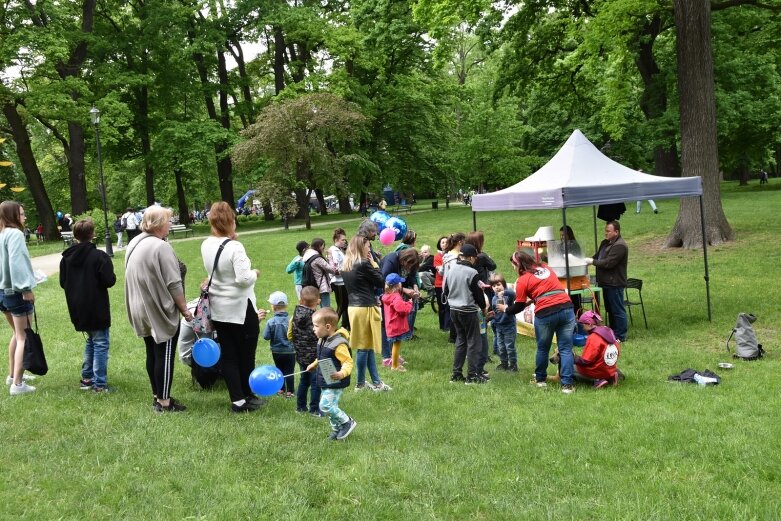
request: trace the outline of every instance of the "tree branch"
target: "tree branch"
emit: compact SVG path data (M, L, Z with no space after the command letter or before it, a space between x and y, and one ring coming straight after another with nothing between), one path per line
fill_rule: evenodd
M763 9L766 9L775 12L781 12L781 6L778 6L765 3L758 0L726 0L719 2L711 2L711 11L716 11L738 6L748 5Z

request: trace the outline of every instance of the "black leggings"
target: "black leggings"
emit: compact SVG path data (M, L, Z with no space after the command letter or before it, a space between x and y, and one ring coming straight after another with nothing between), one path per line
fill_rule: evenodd
M227 386L231 402L236 402L251 396L252 392L249 386L249 376L255 366L255 357L259 333L259 320L251 302L247 299L247 308L244 323L238 324L214 321L221 350L221 357L223 376Z
M173 379L175 351L179 334L178 328L173 337L161 343L155 343L153 337L144 337L144 341L146 346L146 367L153 394L158 400L166 400L170 398L170 391Z
M348 297L346 287L344 284L339 285L335 283L332 287L337 307L336 311L343 327L349 331L350 330L349 317L347 312L348 304Z

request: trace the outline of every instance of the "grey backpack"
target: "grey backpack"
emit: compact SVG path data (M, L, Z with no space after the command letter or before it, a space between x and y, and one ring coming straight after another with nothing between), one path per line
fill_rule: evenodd
M746 360L756 360L760 358L765 354L761 344L758 344L756 335L751 324L756 321L756 316L749 313L739 313L736 325L727 341L727 350L730 351L729 343L734 334L736 345L736 352L732 357Z

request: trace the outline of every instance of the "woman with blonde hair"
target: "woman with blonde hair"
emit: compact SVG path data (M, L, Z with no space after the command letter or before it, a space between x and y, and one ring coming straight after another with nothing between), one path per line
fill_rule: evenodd
M151 206L145 210L140 225L141 232L128 243L125 258L125 302L129 320L137 336L143 338L146 346L146 367L153 394L153 411L158 412L182 412L187 408L171 397L170 392L173 378L175 351L179 334L180 314L188 321L192 321L192 313L187 309L179 263L171 245L165 240L169 232L172 213L170 209L157 206Z
M5 384L10 386L10 396L19 395L35 391L36 388L26 383L24 374L23 361L26 336L25 330L29 322L29 316L33 313L35 297L32 290L36 285L30 258L26 245L24 232L26 219L23 207L15 201L5 201L0 204L0 310L4 313L13 333L9 346L9 371Z
M250 412L258 409L264 403L253 394L249 386L249 376L255 366L255 357L259 335L259 318L265 314L258 312L254 288L260 272L251 268L251 263L242 244L237 241L235 212L228 203L221 201L213 204L208 215L212 235L203 241L201 249L204 266L211 279L209 298L212 318L220 344L222 371L227 386L233 412Z
M351 326L350 341L351 348L356 350L357 381L355 391L370 389L374 391L387 391L392 389L381 381L376 364L376 354L380 352L382 337L382 324L377 291L384 288L384 280L377 264L372 257L369 239L362 235L356 235L349 242L341 268L341 272L347 292L349 321ZM365 383L365 373L368 368L372 384Z

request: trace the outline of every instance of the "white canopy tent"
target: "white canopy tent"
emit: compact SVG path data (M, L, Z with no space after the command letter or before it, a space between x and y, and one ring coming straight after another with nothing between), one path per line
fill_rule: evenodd
M593 206L596 221L596 205L618 203L625 201L699 196L704 238L704 207L702 199L702 181L700 177L667 178L650 175L625 167L602 154L577 128L561 148L546 165L517 184L495 192L474 195L472 199L472 212L520 210L562 209L563 223L566 227L566 208ZM711 315L707 254L707 246L703 244L708 315L710 321ZM476 213L473 213L473 223L476 230Z

